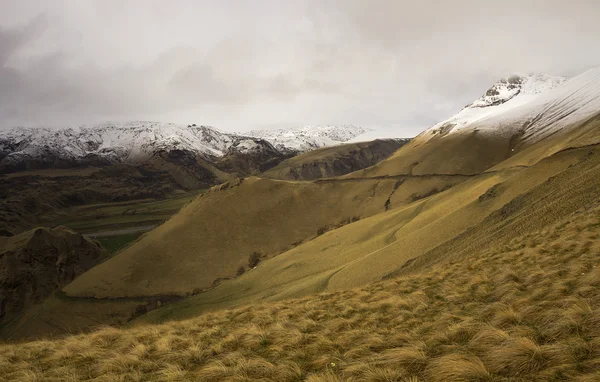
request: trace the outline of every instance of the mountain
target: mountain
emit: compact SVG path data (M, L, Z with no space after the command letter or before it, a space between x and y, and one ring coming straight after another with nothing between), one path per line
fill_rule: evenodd
M165 124L150 122L131 122L122 124L108 124L72 129L14 129L0 133L0 225L7 232L18 233L40 225L52 225L57 218L66 219L74 213L73 207L101 203L117 203L149 198L160 200L176 198L188 192L193 193L236 178L260 174L299 154L308 154L299 150L335 143L336 158L313 159L313 166L327 160L323 165L331 167L331 171L313 171L311 178L343 174L370 165L387 157L399 146L392 142L359 144L363 149L357 150L358 144L344 145L342 141L361 133L364 129L353 127L304 128L297 141L287 136L288 145L277 148L265 139L225 133L207 126ZM307 134L317 137L307 146ZM344 159L337 157L343 152Z
M4 338L42 337L51 334L85 331L108 324L128 326L65 339L6 346L5 351L18 356L19 363L6 363L4 374L8 379L38 372L40 378L60 378L53 353L67 354L71 374L84 379L99 376L113 363L111 379L133 378L156 373L156 363L171 365L160 374L172 379L221 380L251 378L271 380L577 380L596 380L598 367L600 265L598 261L600 166L600 110L594 70L533 95L529 101L441 133L429 129L371 167L340 176L314 180L282 179L309 163L333 163L339 151L332 148L312 151L283 162L272 179L263 175L231 180L198 196L162 225L140 237L120 253L79 276L48 301L0 330ZM470 109L499 108L527 95L522 89L510 88L506 79L506 93L497 89ZM128 359L131 367L121 368L123 355ZM92 356L80 358L81 349Z
M326 125L322 126L308 126L286 129L260 130L247 131L246 135L267 140L278 149L284 152L291 151L304 152L328 146L332 146L349 141L371 130L351 125L345 125L339 126Z
M519 134L520 145L529 145L560 131L579 121L589 118L596 114L600 108L600 66L570 79L545 75L533 75L524 77L514 76L502 79L488 90L482 97L466 107L456 115L432 127L425 132L424 136L446 135L460 132L464 133L476 131L486 134L509 136Z
M255 131L256 136L225 133L212 127L152 122L128 122L119 124L109 123L86 127L58 129L38 128L15 128L0 132L0 171L7 172L27 169L51 167L69 167L85 165L102 165L119 163L138 164L149 160L158 153L175 151L186 152L212 163L227 155L259 155L264 152L273 153L280 156L286 156L320 147L342 143L367 131L353 126L305 127L291 130L284 134L279 131Z
M531 163L566 147L568 140L559 138L584 122L595 116L600 109L600 68L594 68L567 80L546 75L535 75L524 77L512 76L495 84L480 98L461 110L458 114L427 129L390 157L372 168L364 169L361 176L380 176L392 174L454 174L471 175L480 173L531 147L538 142L555 136L557 144L548 152L541 152L531 158Z
M512 77L497 84L468 109L503 108L503 113L496 111L457 130L441 134L433 127L403 146L390 157L368 168L339 177L314 182L282 181L252 178L217 192L209 192L185 207L180 213L113 259L88 272L64 289L68 295L80 297L132 297L159 294L182 294L210 287L216 278L232 277L253 251L275 259L270 264L274 265L294 254L303 253L289 260L293 262L306 256L306 278L314 270L320 277L353 259L360 263L336 274L339 285L355 285L397 265L401 258L414 258L475 225L502 205L490 204L472 211L466 207L498 182L509 182L513 190L524 192L565 169L561 164L547 169L541 164L529 173L530 181L520 185L521 178L511 171L524 165L530 166L568 147L579 147L597 139L595 125L586 123L590 115L581 112L588 107L588 98L594 99L590 86L595 84L596 70L568 81L542 76L519 79ZM548 128L569 133L560 118L556 119L556 105L569 106L581 118L573 120L575 132L570 137L543 135L540 139L523 142L521 129L533 126L539 131L536 123L548 119ZM398 258L391 257L377 265L359 259L372 251L391 254L381 248L392 244L405 254ZM331 230L355 218L360 220L333 232L350 232L343 240L325 243L316 233ZM508 162L506 173L486 172L504 161ZM524 128L522 115L531 115L533 109L537 117ZM304 274L292 266L288 280ZM507 203L517 195L509 191L502 203ZM578 104L572 102L573 94L582 94ZM312 254L316 252L322 260L321 269ZM226 209L233 209L235 217L222 213ZM397 218L382 213L396 210ZM505 94L502 104L495 93ZM229 237L232 229L236 232L236 240ZM337 208L328 207L334 197ZM282 269L276 269L274 274L283 275ZM518 101L521 106L505 106ZM509 121L502 124L494 124L500 120ZM285 249L303 243L290 251ZM378 268L387 261L387 266Z

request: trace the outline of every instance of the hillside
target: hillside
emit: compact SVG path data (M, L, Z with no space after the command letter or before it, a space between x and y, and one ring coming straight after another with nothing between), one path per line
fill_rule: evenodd
M149 164L142 166L118 165L100 168L92 167L73 169L50 169L17 173L0 176L0 226L3 230L12 234L17 234L37 226L54 226L60 223L68 223L75 220L83 220L78 207L106 204L133 203L150 200L159 201L175 200L185 195L193 195L198 189L211 187L212 181L207 184L191 176L192 169L174 165L171 171L163 171L164 167ZM88 219L100 225L106 215L86 215ZM148 218L149 224L159 223L170 216ZM124 210L121 219L126 221L127 217Z
M600 68L594 68L568 80L546 76L536 76L526 79L519 79L524 82L510 92L501 92L497 89L507 86L502 80L491 88L486 94L447 120L439 123L417 136L402 149L378 165L361 171L354 176L383 176L393 174L475 174L480 173L526 149L539 141L558 135L566 136L571 129L579 126L596 115L600 110ZM560 150L568 145L557 144L552 151L541 153L535 161ZM491 89L491 94L499 93L505 96L499 100L497 96L487 96Z
M165 319L193 317L203 312L261 301L273 301L304 296L314 292L343 290L376 281L391 274L400 274L406 270L421 271L452 254L467 257L488 246L517 235L537 230L567 216L582 207L598 200L598 179L600 175L600 150L595 146L561 152L527 168L513 168L488 173L466 180L446 191L416 201L403 204L392 196L391 207L387 212L375 215L327 233L261 264L250 273L223 283L214 289L150 313L147 318L153 322L161 322Z
M199 196L176 215L112 259L95 268L64 289L66 295L78 297L130 297L171 294L184 294L211 287L219 278L234 277L240 267L248 268L249 257L255 252L266 257L272 257L318 235L320 229L342 225L383 211L385 202L393 190L396 180L370 180L348 187L339 183L290 182L251 177L220 185Z
M16 381L42 380L47 381L95 379L101 381L124 380L164 381L187 380L219 381L224 380L323 381L513 381L550 380L597 381L600 364L600 271L598 239L600 232L600 209L597 203L537 231L514 237L500 244L480 250L468 257L455 257L417 273L348 290L319 294L278 303L259 303L203 315L190 320L159 325L140 325L126 329L103 329L91 334L46 341L36 341L15 345L0 345L0 378Z
M318 149L287 159L271 169L261 174L262 177L279 179L296 180L308 180L331 177L347 174L373 165L386 158L409 141L408 139L380 139L368 142L351 143Z
M0 326L4 326L10 321L18 317L23 311L40 302L70 282L77 276L94 266L106 258L99 244L64 227L58 227L53 229L39 228L10 237L0 237Z
M569 165L581 165L582 159L570 153L559 154L564 148L598 143L597 121L583 122L513 151L502 129L511 130L510 126L498 127L499 134L470 133L466 127L455 133L428 139L429 130L402 147L389 158L367 169L336 178L312 182L284 181L250 178L236 187L221 187L198 198L168 222L146 236L115 258L83 275L64 289L68 296L129 297L169 294L187 294L209 288L217 279L232 278L253 252L267 257L278 256L244 276L225 283L196 297L203 304L235 304L234 300L263 297L280 298L318 290L323 284L338 288L352 287L373 281L410 259L418 257L474 227L489 215L520 195L534 190L550 178L568 170ZM594 70L537 95L555 92L554 104L564 104L565 89L582 83L581 77L595 79ZM506 190L488 203L478 203L478 198L500 182ZM499 170L485 172L508 157L513 164ZM321 235L316 235L351 222L354 217L362 220ZM232 296L235 290L235 299L222 301L222 295ZM519 162L526 161L528 168Z
M596 196L596 149L594 145L600 142L597 118L562 128L560 132L510 151L511 140L505 140L505 134L485 134L464 130L426 140L427 132L405 145L389 158L369 168L340 177L314 181L281 181L253 178L219 187L199 197L166 223L148 234L114 258L84 274L63 289L68 296L103 298L199 294L181 302L158 310L148 315L159 321L166 317L190 317L204 311L264 300L272 301L301 296L320 291L346 289L379 280L412 261L414 265L429 258L435 261L449 244L461 246L459 239L475 232L494 232L507 221L495 222L492 217L516 207L518 211L515 226L525 226L530 230L572 212L578 204ZM550 210L543 206L531 212L519 203L526 195L535 200L553 201L554 207ZM568 200L571 190L561 186L578 187L580 199ZM251 255L261 259L262 264L248 272ZM529 213L534 213L536 226L526 225ZM552 187L547 187L557 176L566 180ZM571 80L546 92L556 91L571 84ZM479 151L475 142L484 142Z

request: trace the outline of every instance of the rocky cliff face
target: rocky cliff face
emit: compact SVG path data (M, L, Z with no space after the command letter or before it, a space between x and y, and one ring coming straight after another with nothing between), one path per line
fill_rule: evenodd
M102 260L104 255L98 243L64 227L50 228L38 228L10 237L0 237L0 324L4 323L13 318L31 306L41 301L70 282L76 277Z

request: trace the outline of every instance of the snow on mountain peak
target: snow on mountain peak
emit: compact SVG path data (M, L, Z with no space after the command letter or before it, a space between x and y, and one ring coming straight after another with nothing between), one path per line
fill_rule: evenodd
M509 101L519 95L532 95L539 94L559 86L566 81L566 77L555 77L545 74L535 74L524 76L515 74L498 80L492 87L490 87L482 97L466 107L479 108L499 105Z
M160 151L183 150L191 151L208 159L223 156L233 152L244 154L255 153L261 150L277 150L284 152L304 151L345 142L365 132L365 129L354 126L307 126L295 129L261 130L244 134L226 133L209 126L184 125L180 124L143 121L134 121L122 123L109 122L96 125L57 129L43 128L15 128L0 132L0 161L4 164L15 164L30 159L58 158L75 163L91 156L103 162L120 163L133 163L142 161Z
M243 134L267 140L279 150L286 151L292 150L302 152L316 149L322 147L335 145L347 142L369 131L368 129L351 125L341 125L337 126L331 125L322 125L312 126L309 125L300 127L287 129L259 130L254 130Z
M456 132L474 125L478 122L507 112L513 109L518 108L531 102L538 98L542 95L560 87L567 82L567 78L563 77L556 77L545 74L531 74L526 76L520 75L512 75L501 79L489 88L484 95L465 107L457 114L427 130L428 133L445 135L451 133Z

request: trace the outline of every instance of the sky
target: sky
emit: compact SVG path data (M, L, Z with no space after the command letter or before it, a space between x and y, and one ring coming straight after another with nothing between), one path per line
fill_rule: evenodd
M600 52L598 48L600 0L506 0L500 1L382 0L252 0L191 1L63 0L0 0L0 128L19 126L71 126L112 121L143 120L210 125L230 132L324 124L350 124L379 129L384 136L410 137L452 115L485 92L495 81L512 73L545 73L570 77L600 64Z

